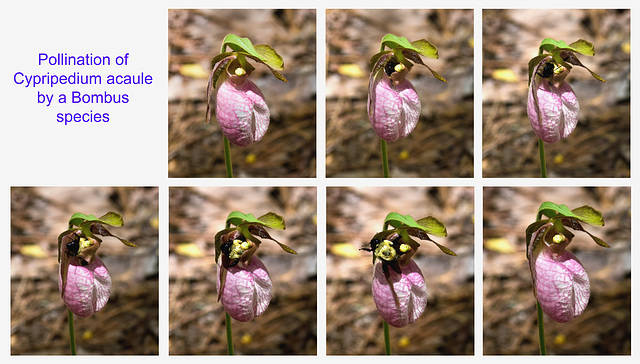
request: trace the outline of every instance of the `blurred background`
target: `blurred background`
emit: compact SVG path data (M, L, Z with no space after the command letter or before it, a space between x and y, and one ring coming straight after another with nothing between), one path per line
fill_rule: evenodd
M271 303L262 315L249 322L243 323L232 319L235 354L251 354L280 355L284 354L315 355L317 351L317 230L316 222L317 196L316 187L170 187L169 195L169 354L174 355L194 354L198 355L227 354L224 310L217 300L216 280L218 267L215 263L214 237L217 232L224 229L227 216L232 211L253 214L256 218L271 211L281 215L287 224L284 231L268 231L273 238L295 250L299 254L293 255L285 252L273 241L263 239L257 254L269 271L274 288Z
M250 79L262 90L270 110L271 121L268 131L261 141L244 148L231 145L231 152L235 177L314 177L316 161L316 15L315 9L217 10L186 9L188 10L168 10L169 36L168 113L168 165L169 177L226 177L225 170L222 133L213 114L209 124L206 123L207 85L211 69L210 60L221 51L222 40L228 33L250 38L253 44L269 44L283 57L285 70L280 72L287 78L288 84L276 79L265 65L253 63L255 70Z
M98 253L109 271L112 281L112 290L109 301L103 310L89 317L74 319L78 354L158 355L158 189L150 187L11 187L11 355L66 355L70 353L67 309L60 297L58 285L58 235L68 229L68 221L73 213L79 212L101 216L109 211L122 213L124 226L117 228L107 227L111 233L137 244L137 248L127 247L115 238L104 237Z
M537 355L539 351L535 298L532 289L532 280L525 251L525 231L528 225L535 221L539 206L546 201L567 205L571 210L586 204L603 213L605 224L603 228L582 224L585 230L602 239L610 245L609 249L598 246L586 233L577 232L567 249L579 259L587 271L591 286L590 301L583 314L567 323L557 323L545 316L545 331L548 354L588 355L597 354L631 355L631 248L630 187L485 187L483 202L484 207L483 218L483 297L483 347L485 355L499 354L512 355Z
M385 218L390 211L410 215L416 219L432 216L444 223L449 235L444 238L431 237L436 241L454 251L457 257L444 254L436 245L427 241L417 240L421 247L413 258L424 275L428 291L428 302L424 315L415 322L403 328L391 328L392 353L397 354L440 354L473 355L474 345L474 264L473 231L474 195L472 187L327 187L326 327L327 337L327 355L382 355L384 351L383 321L379 314L373 301L371 289L373 274L372 253L358 250L364 245L368 246L372 237L381 230Z
M420 97L422 107L420 121L412 133L400 141L387 143L391 177L472 177L473 169L473 10L452 9L446 10L403 9L396 10L326 9L327 64L326 64L326 177L382 177L382 163L380 153L380 140L373 130L367 115L367 99L371 57L380 51L380 41L386 33L404 37L411 41L426 39L438 47L439 59L422 59L426 64L446 79L448 83L440 82L425 66L415 65L407 77L413 85Z
M630 177L630 10L601 9L593 10L528 10L518 9L506 10L484 9L483 13L483 100L482 159L483 177L540 177L540 165L538 153L538 139L532 129L527 115L528 61L537 55L540 42L546 38L562 40L569 44L582 38L594 44L596 53L593 57L578 55L582 63L607 81L603 83L593 78L587 70L581 67L574 67L567 80L575 92L580 104L579 123L570 137L553 144L544 143L549 177Z

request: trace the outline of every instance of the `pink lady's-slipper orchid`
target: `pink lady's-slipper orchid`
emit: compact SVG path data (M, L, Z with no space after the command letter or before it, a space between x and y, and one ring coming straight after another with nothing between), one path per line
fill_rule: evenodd
M590 56L596 54L592 44L584 40L580 40L568 45L562 41L556 41L547 37L540 46L540 54L529 61L529 87L527 109L528 116L532 127L537 136L544 142L553 143L566 138L572 133L578 122L579 104L575 93L566 80L574 64L586 68L574 54L578 53ZM605 82L600 76L589 70L595 79Z
M589 206L584 206L570 211L565 205L557 205L546 201L539 209L539 217L546 215L550 219L540 219L527 227L527 256L532 277L534 294L543 310L550 318L557 322L565 323L582 314L588 303L590 294L590 283L585 268L575 256L565 249L572 241L574 234L567 230L566 227L579 231L585 231L579 222L584 222L594 226L604 226L602 214ZM587 232L596 243L604 247L609 247L605 242Z
M376 234L367 246L361 249L373 252L374 272L372 286L372 291L374 302L382 318L390 325L396 327L403 327L416 321L425 311L427 304L427 287L421 271L417 265L411 258L420 246L411 236L424 240L428 240L434 243L446 254L456 256L454 252L430 239L427 233L443 237L447 235L445 226L432 216L415 221L410 215L401 215L392 211L385 220L385 230ZM389 225L395 229L386 230Z
M424 39L409 43L406 38L388 34L381 41L380 52L373 56L370 61L372 69L369 81L369 90L367 108L369 119L376 134L385 141L395 141L408 135L413 131L419 120L421 106L419 97L411 82L407 80L406 76L413 66L413 62L426 66L436 78L446 82L446 80L422 62L421 56L437 59L438 55L436 47ZM385 51L385 47L391 48Z
M266 132L270 122L270 113L262 92L249 78L255 68L247 62L247 58L266 65L272 72L276 78L286 82L286 80L276 69L281 70L285 68L282 59L269 45L253 45L248 38L241 38L234 35L229 35L224 38L221 53L212 59L212 72L208 83L207 96L209 101L214 94L215 104L215 115L223 134L232 144L243 147L250 145L262 139ZM208 102L206 119L208 124L210 117L210 105ZM231 52L225 52L226 47L232 48Z
M272 295L273 286L268 271L262 262L254 254L262 242L255 236L272 240L279 244L288 253L297 254L294 250L272 238L265 229L267 227L279 230L285 230L285 223L281 216L270 212L257 218L250 214L243 214L234 210L227 218L227 226L236 225L236 227L229 227L217 233L215 239L216 261L219 267L217 283L218 299L229 316L241 322L247 322L262 314L269 305Z
M85 317L90 316L103 309L109 299L112 283L109 273L102 260L98 257L97 253L102 241L98 236L113 236L128 246L136 247L136 245L111 234L103 225L116 226L122 226L123 222L121 215L114 212L110 212L98 218L92 215L86 215L79 213L73 214L69 222L69 229L61 234L58 239L59 255L59 287L62 299L69 310L77 316Z

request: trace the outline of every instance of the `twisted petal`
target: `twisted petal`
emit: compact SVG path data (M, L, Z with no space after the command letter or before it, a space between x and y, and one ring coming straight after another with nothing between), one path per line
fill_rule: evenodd
M572 133L578 122L579 104L575 94L570 86L566 81L562 80L558 87L548 80L539 76L534 73L529 90L527 112L532 127L539 138L548 143L553 143L566 138Z
M418 123L421 107L418 95L411 83L405 79L396 83L384 75L384 72L379 72L375 79L373 84L370 89L368 104L368 112L370 121L376 134L385 141L395 141L408 135L412 132Z
M247 146L262 139L268 128L270 119L270 115L268 107L260 90L253 82L243 77L231 76L220 85L216 95L216 117L223 133L231 143L242 147Z
M403 327L417 320L423 313L427 304L427 287L423 276L419 268L412 259L406 267L400 267L402 274L396 273L393 269L389 269L390 277L390 281L393 282L393 289L390 285L383 270L382 264L379 260L374 267L374 274L372 286L373 298L379 313L388 324L395 327ZM396 301L393 292L394 290L398 300Z
M270 302L272 294L272 283L266 268L260 260L254 255L249 263L238 262L238 265L228 268L224 289L221 296L221 300L224 310L233 318L242 322L247 322L260 315L265 311ZM220 290L221 276L222 269L219 269L219 273L217 283L217 289Z
M66 287L63 298L65 304L75 315L83 317L90 316L96 312L100 311L107 303L111 292L111 279L108 271L101 259L96 255L92 263L85 266L70 264L68 268ZM59 287L62 288L62 279L59 274Z
M590 294L590 282L584 267L572 253L564 250L558 254L554 254L548 246L538 256L534 264L535 275L533 276L537 294L537 298L544 312L555 321L563 323L571 320L578 315L582 314L588 303Z

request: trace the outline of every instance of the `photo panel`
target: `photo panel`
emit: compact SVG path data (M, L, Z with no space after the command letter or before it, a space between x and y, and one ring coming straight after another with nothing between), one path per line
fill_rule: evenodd
M385 355L384 320L390 324L391 352L395 355L423 355L436 354L473 355L474 351L474 194L473 187L327 187L326 308L327 355ZM399 300L394 305L393 291ZM392 293L390 281L394 288Z
M168 177L226 177L226 154L232 165L234 177L286 177L307 178L316 176L316 9L169 9L168 14L169 31L168 128Z
M473 9L326 9L327 67L326 86L326 176L344 178L383 177L383 155L387 156L390 177L473 177L473 78L474 58L473 43Z
M159 305L158 284L159 212L157 187L11 187L11 355L68 355L70 351L69 317L75 329L75 347L78 355L158 355Z
M630 104L630 65L631 51L630 42L631 10L625 9L482 9L483 42L482 79L482 177L541 177L541 165L546 165L546 176L551 177L603 178L630 178Z
M548 355L593 355L597 354L631 355L631 189L627 187L539 187L485 187L483 193L483 355L538 355L540 351L536 302L536 296L543 312L544 334Z
M169 355L224 355L228 354L225 317L228 312L232 330L232 340L235 354L286 355L317 355L317 192L315 187L169 187Z

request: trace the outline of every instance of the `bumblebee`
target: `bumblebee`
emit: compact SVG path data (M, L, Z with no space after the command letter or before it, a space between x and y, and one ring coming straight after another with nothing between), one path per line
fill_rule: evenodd
M539 68L536 74L543 78L550 78L554 73L555 66L552 62L547 62L544 66L541 72Z
M395 67L400 63L396 61L396 60L392 58L385 64L384 68L387 75L387 76L391 77L391 76L395 71L396 73Z

